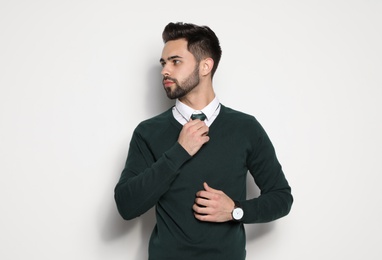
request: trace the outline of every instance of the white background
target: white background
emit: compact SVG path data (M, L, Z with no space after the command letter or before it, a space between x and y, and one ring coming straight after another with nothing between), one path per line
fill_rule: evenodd
M118 216L113 198L113 190L124 164L132 131L139 122L161 112L172 105L162 90L159 60L162 48L161 32L167 23L181 21L210 26L220 38L223 56L214 81L215 90L222 104L256 116L270 136L291 186L295 200L291 213L286 217L269 224L247 225L248 259L368 259L381 259L382 209L381 177L382 139L382 0L263 1L132 1L102 0L40 1L0 0L0 13L0 259L146 259L147 243L154 224L153 210L135 220L125 221ZM249 196L257 191L251 185Z

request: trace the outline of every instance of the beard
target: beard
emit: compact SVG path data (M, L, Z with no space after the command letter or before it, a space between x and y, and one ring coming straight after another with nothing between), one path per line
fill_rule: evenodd
M168 77L164 77L164 80L168 79L169 80L173 81L175 85L174 90L169 87L164 87L168 98L172 99L176 99L184 97L198 85L200 81L199 72L199 65L197 65L192 73L180 84L178 80L174 78Z

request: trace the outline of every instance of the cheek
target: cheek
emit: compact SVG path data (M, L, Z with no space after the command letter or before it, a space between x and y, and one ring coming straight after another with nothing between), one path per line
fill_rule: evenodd
M180 69L174 70L173 75L173 77L177 79L178 82L183 82L187 77L189 75L187 69L181 68L183 69Z

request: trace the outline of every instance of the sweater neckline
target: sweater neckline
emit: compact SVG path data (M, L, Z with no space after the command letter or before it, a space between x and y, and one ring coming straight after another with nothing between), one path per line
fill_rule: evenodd
M214 130L221 120L222 116L223 118L226 111L226 107L222 104L220 104L221 108L219 113L215 119L212 123L209 128L209 131L210 133L214 131ZM183 126L183 125L176 120L173 115L172 112L173 107L171 107L168 111L169 115L169 119L171 123L177 127L177 128L181 130Z

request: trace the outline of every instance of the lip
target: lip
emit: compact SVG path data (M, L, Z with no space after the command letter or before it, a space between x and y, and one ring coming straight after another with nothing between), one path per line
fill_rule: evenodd
M175 83L174 82L170 80L164 80L163 83L164 87L165 85L166 87L171 85Z

